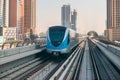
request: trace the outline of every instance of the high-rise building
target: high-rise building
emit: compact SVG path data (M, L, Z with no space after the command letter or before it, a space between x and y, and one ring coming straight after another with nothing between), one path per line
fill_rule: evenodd
M17 29L16 34L16 39L19 40L23 40L24 36L24 28L23 30L24 26L24 0L12 0L10 1L9 2L9 27L16 27L16 31Z
M120 0L107 0L107 28L120 28Z
M77 18L77 14L76 10L74 10L71 15L71 28L75 30L76 30L76 24Z
M8 19L10 18L8 17L9 15L8 16L9 12L9 0L0 0L0 25L8 27L9 21Z
M24 0L24 33L25 31L26 35L30 35L31 34L29 33L34 34L36 25L36 0Z
M10 26L9 25L9 0L2 0L4 1L3 6L3 25L6 27Z
M17 27L17 0L10 0L9 3L9 27Z
M25 38L26 34L27 36L30 35L30 31L34 33L35 31L34 32L36 25L36 0L10 0L9 5L9 9L10 7L9 12L9 27L14 27L18 28L16 29L17 31L16 36L18 40L23 40Z
M105 31L106 33L104 34L107 34L106 37L108 40L113 41L117 40L120 41L120 0L107 0L107 29Z
M32 19L31 24L31 28L33 32L33 34L35 34L36 24L36 0L32 0L31 2L32 6L31 4L32 8L31 6L32 11L31 9L32 16L31 17Z
M18 0L17 3L17 39L19 40L23 40L25 36L24 31L24 0Z
M3 0L0 0L0 26L4 25L3 24Z
M61 9L61 21L62 25L66 26L67 27L71 28L70 21L70 11L71 13L70 9L70 5L63 5Z
M0 0L0 45L3 44L5 39L4 38L4 27L8 27L9 21L8 19L10 18L8 17L9 15L8 16L9 10L9 0Z

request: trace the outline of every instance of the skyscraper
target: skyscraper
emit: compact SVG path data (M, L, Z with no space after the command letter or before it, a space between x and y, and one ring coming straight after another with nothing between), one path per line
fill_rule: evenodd
M25 36L24 29L24 0L18 0L17 3L17 39L19 40L23 40Z
M0 26L3 25L3 0L0 0Z
M107 29L105 30L105 34L107 35L105 35L108 40L113 41L117 40L120 41L120 0L107 0Z
M7 27L9 26L9 0L2 0L4 1L3 6L3 25Z
M76 30L76 25L77 17L77 13L75 9L74 10L71 15L71 28L75 30Z
M10 0L9 3L9 27L17 27L17 0Z
M107 0L107 28L120 28L120 0Z
M2 28L3 22L3 0L0 0L0 45L4 44L3 43L3 26Z
M4 32L4 28L7 27L8 27L9 23L9 19L8 21L9 17L9 14L8 16L9 12L9 0L0 0L0 45L3 44L6 39L5 40ZM9 32L9 31L8 30L8 32Z
M70 22L70 11L71 13L70 9L70 5L63 5L61 9L61 21L62 25L63 25L70 28L71 27Z
M9 27L8 26L9 22L8 18L9 19L8 15L9 17L8 13L9 15L9 0L0 0L0 25L5 26Z
M32 33L34 34L36 25L36 0L24 0L24 30L27 35L31 35L29 34Z
M17 36L16 34L18 40L23 40L27 34L28 37L30 35L30 31L34 33L35 32L36 22L36 0L10 0L9 5L9 27L16 27L17 29L17 34L16 32Z

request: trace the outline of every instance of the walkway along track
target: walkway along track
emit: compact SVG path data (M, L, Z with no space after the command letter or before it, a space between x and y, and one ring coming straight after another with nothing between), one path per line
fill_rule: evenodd
M98 80L119 80L120 78L120 73L119 72L114 65L115 64L111 64L111 62L103 53L91 40L88 40L89 44L90 53L92 61L92 64L94 68L93 67L94 71L95 79Z

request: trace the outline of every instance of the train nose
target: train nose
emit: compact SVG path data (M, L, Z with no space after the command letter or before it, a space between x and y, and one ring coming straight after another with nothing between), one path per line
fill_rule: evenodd
M56 47L60 45L61 43L61 41L52 41L52 44Z

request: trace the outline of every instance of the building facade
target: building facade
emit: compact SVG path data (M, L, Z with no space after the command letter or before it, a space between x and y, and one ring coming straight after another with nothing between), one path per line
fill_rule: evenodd
M24 29L24 0L18 0L17 3L17 35L16 36L18 40L23 40L25 36Z
M3 26L8 27L9 25L9 19L8 21L9 17L9 0L0 0L0 25Z
M9 5L9 27L17 27L17 0L10 0Z
M4 25L3 24L3 0L0 0L0 26Z
M31 34L29 33L34 34L36 25L36 0L24 0L24 31L28 37L30 35Z
M9 3L9 27L12 28L10 27L16 28L16 39L19 40L23 40L24 38L24 28L23 30L24 26L24 0L11 0Z
M34 35L36 24L36 0L11 0L9 3L9 27L16 27L17 31L16 34L17 40L22 40L25 38L26 34L27 36L30 35L32 29L32 31Z
M109 35L105 35L107 39L108 40L113 41L117 40L120 41L120 35L119 37L120 33L120 0L107 0L107 28L105 32L107 33L104 33Z
M4 42L4 34L3 34L5 26L6 27L8 27L9 23L9 19L8 21L9 17L9 14L8 16L9 12L9 0L0 0L0 44L1 46Z
M63 5L61 9L61 24L67 27L71 28L70 15L70 11L71 13L70 9L70 5Z
M3 33L3 27L0 27L0 44L1 46L4 42Z
M9 0L3 0L3 26L8 27L9 25Z
M120 28L120 0L107 0L107 28Z
M3 28L4 41L7 42L7 41L11 41L16 40L16 27L6 27L8 28Z
M105 31L106 39L110 41L120 41L120 29L106 29Z
M1 46L4 42L16 40L16 27L0 27L0 44Z
M19 40L24 40L26 35L34 34L35 33L36 23L36 0L0 0L0 27L2 27L10 30L11 29L16 28L16 39ZM0 29L4 32L5 29ZM0 37L3 37L3 35L0 35Z

